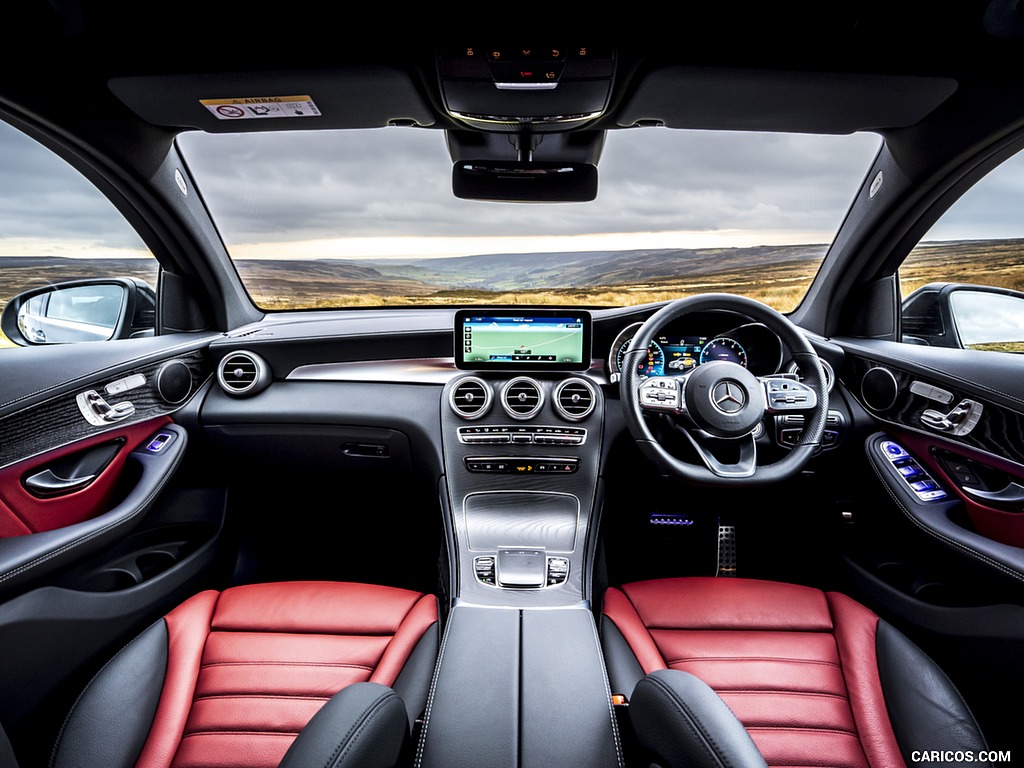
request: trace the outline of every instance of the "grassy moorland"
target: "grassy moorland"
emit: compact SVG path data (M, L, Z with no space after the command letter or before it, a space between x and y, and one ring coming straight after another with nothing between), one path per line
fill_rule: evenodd
M821 245L705 249L643 250L616 252L493 254L445 259L434 258L403 261L287 260L238 260L235 265L254 300L265 309L496 304L622 306L661 301L699 293L719 291L747 295L784 312L792 310L804 294L827 248ZM924 284L939 280L993 285L1024 291L1024 240L926 242L915 249L900 270L904 295ZM138 277L156 285L155 262L151 259L118 259L92 260L40 257L0 257L0 310L8 298L31 287L76 279L116 275Z
M294 271L295 263L239 262L239 269L258 304L268 309L285 309L299 306L320 307L494 304L570 304L592 306L629 306L715 291L743 294L787 313L796 307L817 271L825 246L797 246L576 254L513 254L425 260L407 263L368 262L362 273L345 280L327 269L352 268L352 262L306 262L317 269ZM927 282L943 281L986 284L1024 291L1024 240L995 240L991 241L960 241L922 244L912 252L900 270L904 296ZM250 271L260 279L250 282Z
M359 263L329 260L314 262L238 261L239 271L258 305L268 309L386 306L500 304L615 306L635 305L706 292L722 291L752 296L786 312L796 306L817 269L825 246L768 246L753 248L572 253L562 254L495 254L448 259L426 259L401 263L377 261Z
M922 285L936 281L971 283L1024 291L1024 240L1003 240L951 241L921 244L913 250L900 269L901 288L905 296Z

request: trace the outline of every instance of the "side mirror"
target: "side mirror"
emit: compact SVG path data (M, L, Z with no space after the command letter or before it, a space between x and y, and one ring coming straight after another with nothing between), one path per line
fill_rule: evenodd
M951 283L933 283L919 288L904 300L902 308L902 331L904 341L953 348L1011 352L1024 352L1024 293L1008 289L978 285Z
M156 315L156 293L146 282L132 278L111 278L72 281L30 290L16 296L8 302L0 316L0 328L11 341L22 346L100 341L154 335Z

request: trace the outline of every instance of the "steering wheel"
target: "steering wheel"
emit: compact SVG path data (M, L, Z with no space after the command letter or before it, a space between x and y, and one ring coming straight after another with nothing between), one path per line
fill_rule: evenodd
M658 311L637 331L622 359L620 383L620 394L630 432L645 455L665 474L705 485L752 485L777 481L793 476L807 463L820 444L827 416L828 396L820 360L802 332L782 314L754 300L730 294L707 294L675 300ZM687 314L704 310L730 310L744 315L775 332L789 350L803 377L803 382L779 375L756 377L742 365L727 361L707 361L683 376L640 377L637 358L647 354L648 346L667 324ZM786 456L773 464L757 465L755 431L766 414L801 412L804 416L804 427L798 441ZM644 413L669 414L677 428L695 448L703 465L682 461L667 450L651 432ZM715 447L727 447L734 458L723 462L711 451Z

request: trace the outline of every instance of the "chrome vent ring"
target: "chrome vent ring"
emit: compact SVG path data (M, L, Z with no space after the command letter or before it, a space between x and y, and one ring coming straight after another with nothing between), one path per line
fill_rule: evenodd
M554 390L553 399L553 405L557 413L563 418L570 421L580 421L588 417L595 409L597 400L595 390L589 382L581 378L571 378L559 383Z
M247 396L256 394L266 388L271 383L271 375L269 367L264 359L254 353L246 351L237 351L229 354L223 358L217 368L217 380L222 389L229 394L235 396Z
M515 419L522 420L530 419L539 412L544 402L544 393L538 382L528 377L517 377L506 384L502 392L501 401L503 407L508 415Z
M477 419L485 415L489 410L492 399L492 391L490 385L481 379L471 376L459 380L452 388L449 393L449 406L457 415L467 420Z

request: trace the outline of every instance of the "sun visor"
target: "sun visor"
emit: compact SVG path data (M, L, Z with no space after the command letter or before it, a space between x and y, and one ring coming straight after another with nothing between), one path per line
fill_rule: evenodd
M112 78L108 83L111 91L144 120L154 125L198 129L212 133L227 132L367 128L381 127L396 123L428 126L434 124L434 118L406 71L395 67L370 66L293 72L257 72L240 74L162 75Z
M955 93L957 82L949 78L935 77L698 68L682 66L670 66L653 71L641 79L636 90L621 111L618 122L623 127L651 123L661 123L671 128L835 134L845 134L914 125Z

